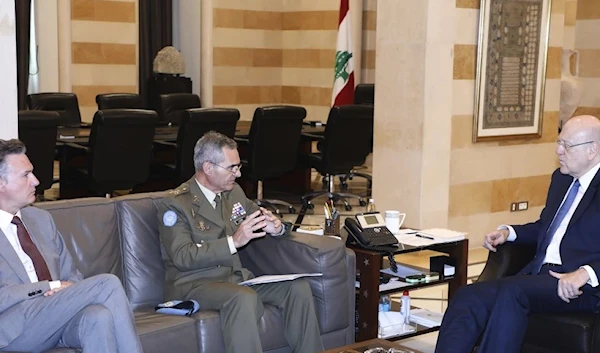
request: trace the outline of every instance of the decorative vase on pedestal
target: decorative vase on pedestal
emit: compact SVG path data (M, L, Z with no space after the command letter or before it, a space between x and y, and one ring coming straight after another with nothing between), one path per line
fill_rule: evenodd
M580 104L582 95L582 88L578 77L579 75L579 53L577 50L567 49L563 49L562 60L561 92L560 101L559 131L566 122L566 121L570 119ZM575 55L575 75L572 75L570 61L572 55Z

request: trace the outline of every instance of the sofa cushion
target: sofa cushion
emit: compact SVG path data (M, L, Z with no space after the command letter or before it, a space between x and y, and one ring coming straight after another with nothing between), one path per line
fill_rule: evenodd
M57 228L62 235L77 268L86 278L97 274L108 273L114 274L122 280L122 270L121 249L118 234L118 225L114 202L101 198L84 198L80 199L37 203L35 206L49 211L53 218Z
M135 316L136 327L143 349L144 353L160 353L167 352L190 353L197 353L198 351L196 328L194 320L189 317L159 314L151 311L136 311Z
M539 314L530 316L526 335L524 340L525 346L530 345L546 348L551 352L559 352L582 353L592 352L591 346L595 325L598 315L594 313L571 313Z
M225 352L223 337L221 331L221 325L219 313L216 311L200 311L192 316L196 321L197 332L199 340L199 347L200 353ZM265 311L259 323L259 332L263 351L267 352L276 349L288 347L288 344L285 338L283 327L283 318L280 310L271 305L265 305Z
M116 198L116 203L119 217L121 240L123 252L123 284L127 295L134 309L147 308L153 308L157 304L163 301L163 285L165 277L165 270L161 256L160 241L158 234L157 212L153 199L164 197L165 193L147 193Z

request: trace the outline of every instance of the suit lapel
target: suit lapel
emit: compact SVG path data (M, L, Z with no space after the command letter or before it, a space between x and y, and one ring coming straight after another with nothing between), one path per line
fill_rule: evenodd
M224 221L219 211L215 209L212 205L208 200L197 184L197 183L193 177L188 183L192 197L192 203L196 213L205 219L223 228L225 227Z
M60 280L60 273L59 264L51 260L54 258L53 249L49 249L44 245L47 243L39 238L43 236L49 237L55 234L46 235L49 229L48 224L40 225L38 219L29 216L27 208L23 208L21 212L23 222L32 240L38 249L45 261L49 270L52 279L56 280Z
M591 202L596 196L596 192L598 188L600 181L600 171L597 172L585 193L583 197L575 211L569 223L569 225L574 223L583 213L587 209Z
M21 261L10 242L8 240L5 234L0 230L0 254L12 268L19 277L23 283L30 283L31 281Z

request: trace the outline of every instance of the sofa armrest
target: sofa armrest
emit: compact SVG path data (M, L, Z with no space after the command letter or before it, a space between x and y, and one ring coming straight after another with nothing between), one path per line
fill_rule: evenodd
M292 232L291 236L279 238L268 236L253 241L240 252L241 263L257 276L264 275L298 273L322 273L322 276L307 278L312 290L321 331L325 333L348 328L349 324L354 324L354 285L355 275L354 256L353 252L347 252L344 243L337 239L332 238Z
M496 252L489 252L488 258L485 266L477 281L483 281L494 280L503 277L514 275L516 274L528 264L535 255L535 245L520 245L508 242L498 247Z

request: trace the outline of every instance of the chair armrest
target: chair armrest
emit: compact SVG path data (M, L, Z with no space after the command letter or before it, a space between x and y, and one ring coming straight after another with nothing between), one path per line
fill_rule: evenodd
M176 143L162 140L155 140L154 143L156 144L165 146L170 147L177 147L177 145Z
M64 143L64 147L65 146L72 148L83 150L87 152L88 150L89 152L89 147L84 146L79 144L73 143Z
M313 134L309 133L302 133L302 136L305 137L306 137L312 140L324 140L324 136L322 135Z
M306 279L310 285L314 296L317 315L322 333L345 329L350 325L354 326L354 298L355 262L354 253L346 250L344 243L337 239L332 238L292 232L291 236L279 238L268 236L253 241L240 251L240 256L243 266L247 268L257 276L268 274L315 273L323 273L321 277L311 277Z
M482 272L477 281L485 281L492 280L517 274L524 266L528 264L535 255L536 245L521 245L508 242L498 247L496 252L489 252L488 259Z

